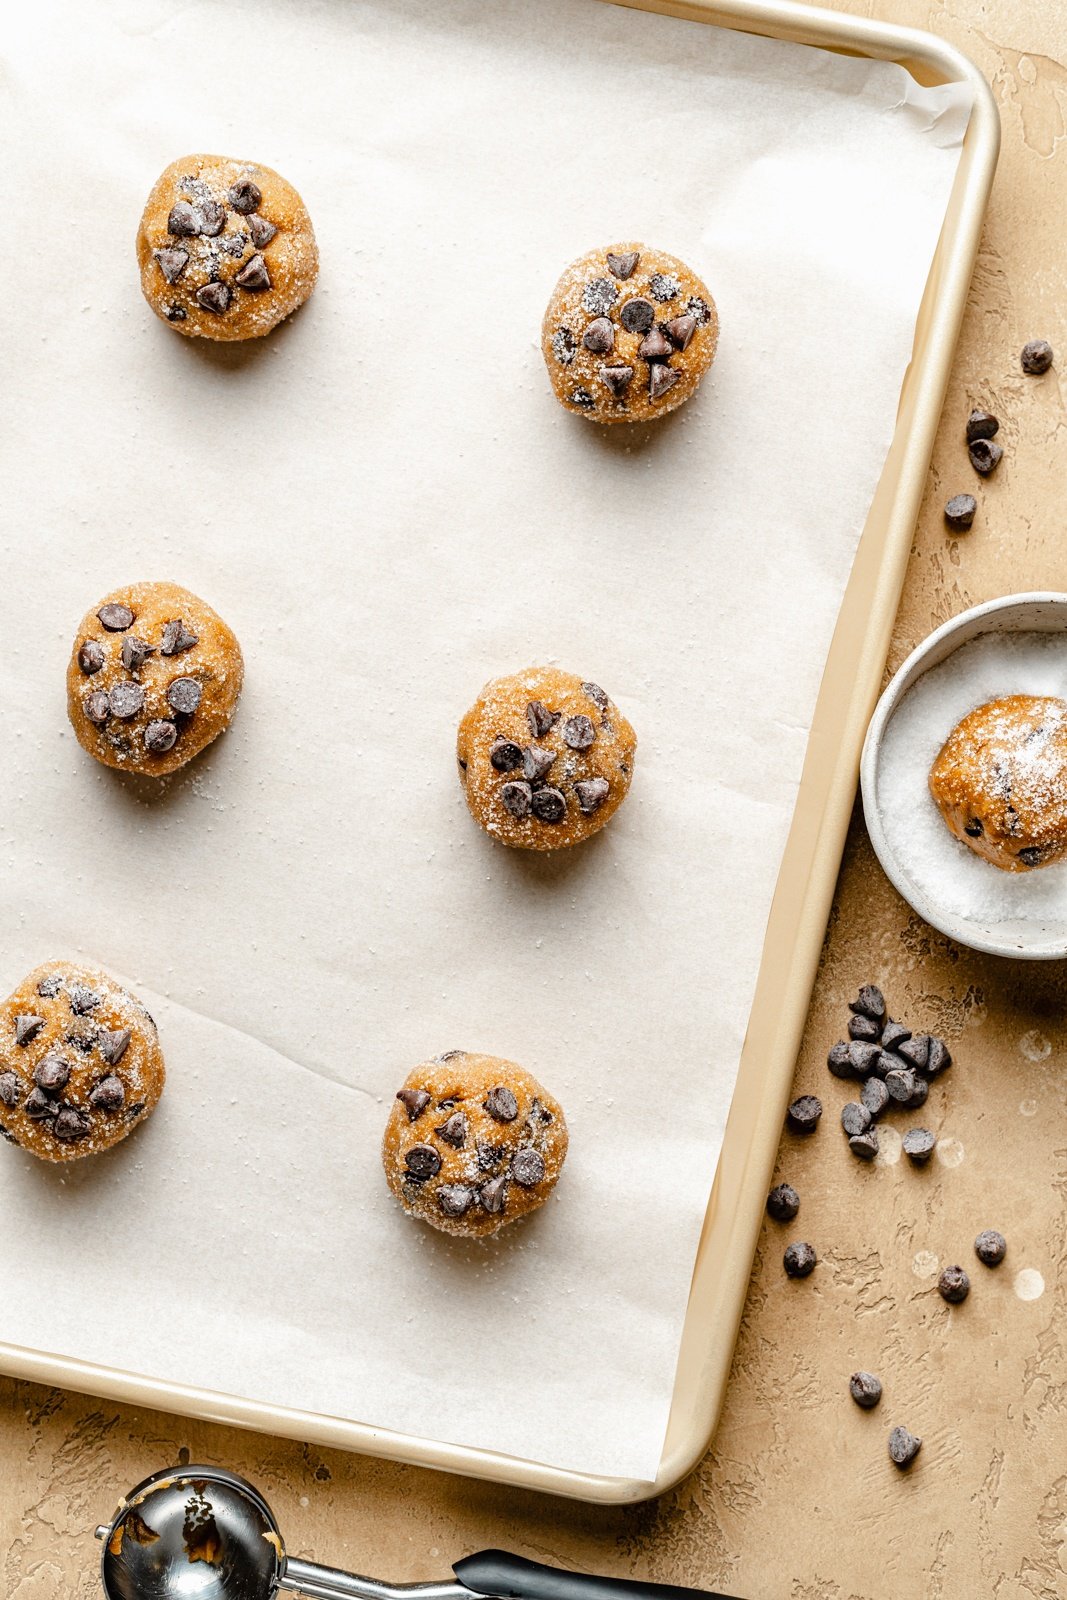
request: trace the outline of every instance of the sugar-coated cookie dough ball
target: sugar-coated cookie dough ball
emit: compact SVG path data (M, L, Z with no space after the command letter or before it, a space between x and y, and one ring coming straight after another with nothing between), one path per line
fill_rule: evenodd
M250 339L267 333L309 298L318 273L318 252L310 218L297 191L270 167L213 155L199 154L183 157L166 168L151 191L138 230L136 245L143 292L153 310L180 333L222 341Z
M182 587L168 582L134 584L114 591L88 613L79 625L67 674L68 712L79 742L96 760L120 770L161 777L181 767L226 729L233 715L243 680L243 659L235 635L210 606Z
M1067 702L1058 698L1014 695L986 703L968 714L952 731L932 766L929 778L930 791L952 833L977 854L1001 869L1018 872L1049 864L1067 854Z
M163 1090L165 1070L154 1021L139 1000L104 971L56 959L34 969L0 1007L0 1136L45 1160L62 1162L97 1153L123 1140L153 1110Z
M470 812L489 834L509 846L544 851L577 844L602 828L625 798L632 776L637 742L633 728L600 686L553 667L537 667L489 682L460 723L457 744L459 770Z
M381 1153L388 1186L408 1213L443 1231L468 1236L488 1235L542 1205L558 1180L568 1147L567 1127L561 1107L530 1073L514 1063L492 1056L453 1050L413 1069L390 1110Z
M690 398L715 357L719 328L716 306L705 284L677 257L630 241L591 251L566 268L550 299L542 327L542 350L556 396L566 408L600 423L645 422L673 410Z

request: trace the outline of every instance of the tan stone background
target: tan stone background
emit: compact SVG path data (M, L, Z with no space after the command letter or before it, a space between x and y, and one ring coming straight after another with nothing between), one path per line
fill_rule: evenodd
M1067 1025L1067 966L1002 963L961 951L917 921L885 881L854 817L796 1082L824 1097L828 1124L809 1143L785 1136L778 1168L802 1193L802 1214L790 1229L764 1224L721 1427L713 1450L693 1477L658 1503L623 1511L601 1511L126 1408L0 1378L0 1595L9 1600L85 1600L97 1594L92 1526L110 1513L117 1493L186 1452L248 1474L273 1502L293 1552L403 1581L443 1575L458 1555L492 1543L575 1567L723 1588L747 1600L961 1600L1067 1596ZM992 82L1003 121L1004 149L895 634L890 668L937 623L971 603L1015 589L1067 587L1067 432L1060 378L1023 379L1016 354L1027 337L1047 337L1067 361L1062 303L1067 299L1067 2L1053 0L880 0L880 14L940 33L971 55ZM864 1167L850 1158L833 1123L846 1093L822 1066L852 990L869 976L882 983L895 1013L949 1037L958 1065L935 1086L922 1120L963 1146L960 1165ZM1005 457L995 478L977 489L981 504L973 533L955 542L942 530L942 501L976 482L961 444L963 417L975 401L999 413ZM950 1309L913 1265L919 1251L973 1268L970 1300ZM814 1278L792 1285L781 1273L781 1249L789 1236L811 1238L822 1259ZM913 1473L899 1476L886 1459L885 1433L900 1420L925 1438ZM887 1392L878 1412L863 1414L846 1398L847 1375L859 1364L881 1373ZM972 1261L973 1235L988 1225L1008 1235L1009 1259L994 1273ZM1039 1271L1046 1287L1038 1299L1020 1300L1014 1282L1023 1267ZM839 0L846 10L870 15L864 0Z

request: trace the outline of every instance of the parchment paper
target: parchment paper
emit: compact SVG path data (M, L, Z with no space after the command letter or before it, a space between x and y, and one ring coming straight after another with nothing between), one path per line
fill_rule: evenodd
M379 0L376 4L48 0L7 17L2 331L6 367L0 973L6 991L37 961L61 953L95 960L132 982L159 1019L169 1087L151 1123L110 1156L58 1171L0 1149L0 1338L139 1372L586 1470L651 1479L660 1456L687 1293L824 656L893 421L918 303L955 169L966 108L958 90L919 92L899 70L574 0ZM153 794L91 763L67 728L62 674L77 618L113 585L154 576L176 579L214 603L243 640L248 683L233 731L187 772ZM275 164L305 195L322 247L321 286L292 323L250 348L209 348L176 336L141 303L132 240L144 195L168 160L200 148ZM537 1219L477 1248L437 1237L403 1217L384 1189L377 1147L390 1098L413 1062L457 1045L501 1053L530 1066L566 1105L573 1147L557 1196ZM555 860L495 847L468 818L454 770L454 725L487 677L549 659L605 684L641 740L632 796L602 836ZM598 430L555 406L537 348L542 308L562 266L593 243L638 236L684 256L707 278L722 313L721 355L694 403L648 431Z

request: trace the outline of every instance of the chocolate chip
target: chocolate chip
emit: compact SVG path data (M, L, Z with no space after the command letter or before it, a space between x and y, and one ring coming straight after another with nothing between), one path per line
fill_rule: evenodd
M983 1264L990 1267L998 1266L1005 1257L1007 1245L1004 1236L997 1231L989 1229L981 1231L974 1241L975 1253Z
M94 640L86 640L79 649L77 658L79 667L83 674L88 676L93 675L103 667L105 660L105 653L101 644Z
M602 316L611 310L617 298L618 292L614 282L609 278L595 278L586 284L582 297L582 305L587 312L594 316Z
M883 1050L899 1050L901 1045L912 1038L911 1031L898 1022L888 1019L885 1024L880 1040Z
M831 1073L836 1077L844 1079L854 1076L855 1071L851 1058L849 1045L843 1041L839 1041L831 1047L827 1057L827 1066Z
M977 502L974 496L967 494L958 494L949 499L944 508L944 518L947 525L955 531L965 531L971 529L977 509Z
M481 1185L477 1192L477 1199L485 1211L490 1214L499 1214L503 1212L505 1204L508 1179L507 1174L502 1174Z
M527 781L534 785L540 784L556 760L555 752L531 746L525 749L523 755L523 774Z
M791 1278L802 1278L807 1276L813 1271L817 1261L816 1252L810 1244L805 1242L794 1242L788 1246L783 1256L783 1264L786 1274Z
M969 446L968 452L972 465L980 475L987 476L995 470L1003 455L1003 448L993 440L978 439Z
M982 837L984 830L983 825L980 819L976 818L972 818L964 827L964 831L967 836L973 838Z
M561 327L556 330L552 340L552 350L556 360L562 365L567 366L573 361L577 348L577 341L571 330L565 327Z
M183 620L179 618L167 622L163 631L160 649L162 655L169 656L189 650L199 642L199 637L185 627Z
M271 288L271 281L263 254L255 253L236 275L234 280L240 288L251 291L262 291Z
M154 257L167 283L172 285L180 278L189 260L189 254L185 250L173 248L165 248L154 251Z
M583 714L578 714L567 719L563 722L561 731L563 740L568 747L576 751L582 751L588 749L594 741L596 736L594 725L589 717Z
M1041 375L1051 368L1053 360L1053 351L1051 346L1046 340L1032 340L1025 344L1021 353L1022 370L1029 375Z
M963 1303L970 1290L969 1276L960 1265L950 1265L943 1269L938 1279L938 1291L947 1302L953 1304Z
M93 1110L111 1113L121 1110L125 1102L125 1089L121 1079L114 1075L109 1075L100 1081L89 1094L89 1104Z
M169 720L158 719L149 722L144 733L145 748L152 754L162 754L172 749L177 739L178 733L176 725Z
M112 688L108 697L110 713L120 720L130 720L144 708L145 698L144 690L139 683L121 682Z
M879 1061L882 1055L880 1048L877 1044L869 1041L854 1040L846 1047L852 1075L861 1078L865 1078L873 1073L879 1076L884 1076L884 1071L879 1071ZM836 1076L847 1076L844 1072L837 1071Z
M258 250L262 250L271 242L278 232L277 226L258 214L251 214L248 219L248 226L253 246Z
M223 314L229 307L232 297L232 292L227 284L220 282L210 282L196 291L196 300L201 307L217 315Z
M70 990L69 999L72 1012L76 1015L88 1015L100 1004L101 996L89 987L81 984L74 984Z
M655 308L647 298L639 297L628 301L621 307L620 318L623 327L629 332L644 334L652 328L655 318Z
M170 235L176 237L194 237L201 233L201 219L199 214L188 201L178 200L170 210L167 222L167 230Z
M52 1102L41 1088L35 1087L30 1093L25 1102L23 1108L27 1116L34 1120L42 1120L53 1116L56 1109Z
M643 339L639 345L637 353L640 358L646 361L667 361L673 353L673 346L663 333L658 327L654 327Z
M49 1054L34 1069L33 1080L39 1089L48 1094L56 1094L66 1087L70 1077L71 1067L59 1055Z
M991 439L999 430L999 421L996 416L980 408L971 410L966 425L966 441L971 443L978 439Z
M405 1164L412 1177L422 1181L434 1176L441 1168L441 1158L431 1146L424 1144L415 1144L405 1155Z
M917 1165L926 1164L936 1145L936 1136L927 1129L908 1129L902 1140L902 1150Z
M534 815L543 822L553 824L561 822L564 818L566 811L566 803L564 795L556 788L547 787L536 790L532 795L531 806Z
M148 658L154 653L154 647L135 635L129 634L123 641L121 649L121 658L123 666L130 672L137 672Z
M99 726L105 724L110 712L109 699L107 694L103 691L97 691L87 697L84 703L84 708L86 715L90 721Z
M929 1058L930 1039L928 1035L920 1034L905 1038L896 1048L896 1053L918 1070L925 1070Z
M540 1152L530 1147L525 1147L518 1150L512 1158L510 1165L511 1176L524 1188L531 1188L543 1181L546 1173L546 1163Z
M462 1111L455 1111L445 1122L436 1129L438 1136L447 1143L455 1148L460 1149L464 1147L469 1129L468 1117Z
M560 719L560 714L551 712L541 701L530 701L526 707L526 716L533 738L542 738L546 736Z
M600 711L605 712L608 708L610 703L608 695L599 685L591 682L582 682L581 687L583 693L597 706Z
M226 210L218 201L209 198L200 203L201 232L205 237L216 237L222 232L226 218Z
M855 1000L849 1002L849 1010L857 1014L862 1014L880 1022L886 1017L886 1006L882 991L876 985L866 984L861 987Z
M872 1019L859 1015L854 1015L849 1018L848 1027L849 1039L858 1040L879 1041L881 1033L880 1025Z
M520 820L527 818L531 814L532 802L532 790L528 783L520 781L510 781L502 786L500 793L501 802L510 815Z
M768 1215L773 1219L780 1222L792 1220L797 1214L800 1206L799 1195L791 1185L784 1183L773 1188L768 1196L766 1207Z
M506 1148L503 1144L494 1144L479 1138L476 1142L476 1162L479 1170L492 1172L497 1167L505 1154Z
M680 370L656 363L649 368L649 395L653 401L657 400L669 391L683 376Z
M131 1031L128 1029L112 1030L103 1030L99 1036L99 1045L103 1058L108 1064L115 1066L120 1062L126 1051L131 1040Z
M463 1216L474 1200L474 1190L468 1186L463 1184L441 1185L437 1192L437 1201L439 1209L444 1215L455 1218Z
M60 977L55 973L42 979L37 986L37 994L44 998L53 998L60 992L62 985Z
M234 232L220 239L219 248L228 254L238 259L242 258L248 245L248 237L242 232Z
M911 1464L921 1449L922 1439L912 1434L903 1425L892 1428L888 1442L888 1451L890 1458L898 1468L906 1468Z
M503 1123L514 1121L518 1114L518 1102L513 1092L503 1084L493 1087L488 1093L484 1104L486 1111L496 1120Z
M1038 847L1025 847L1018 852L1018 860L1025 867L1032 868L1040 865L1044 857L1044 851Z
M639 252L630 252L618 253L608 252L606 258L609 270L618 280L625 280L631 277L639 261Z
M259 187L246 176L238 179L229 190L229 200L235 211L243 215L255 213L262 202L262 193Z
M129 607L119 603L107 603L98 610L97 616L103 627L110 632L123 632L133 625L134 613Z
M917 1079L915 1071L910 1067L895 1066L886 1073L885 1079L886 1087L891 1098L901 1104L906 1104L914 1096Z
M593 353L602 354L611 351L614 345L614 329L609 317L598 317L588 326L583 337L583 343L586 349Z
M625 365L614 365L612 366L601 366L598 370L598 375L601 380L616 397L621 397L629 386L634 374L634 367Z
M173 302L166 309L165 313L166 319L174 323L186 320L187 316L186 309L178 303Z
M872 1162L879 1152L879 1141L877 1129L873 1126L865 1132L850 1137L848 1141L850 1152L859 1159Z
M31 1014L18 1014L15 1018L15 1034L16 1044L24 1047L36 1036L44 1025L45 1019L39 1015Z
M925 1070L928 1076L932 1077L940 1072L949 1068L952 1064L952 1058L943 1040L935 1036L930 1036L928 1058Z
M12 1071L0 1072L0 1103L11 1109L16 1107L24 1089L24 1085L18 1075Z
M395 1098L404 1105L407 1111L409 1122L413 1122L419 1118L430 1102L431 1097L428 1092L422 1089L404 1088L397 1092Z
M877 1406L882 1396L882 1384L876 1375L862 1370L853 1373L849 1380L849 1393L856 1404L864 1409L872 1409Z
M846 1104L842 1109L840 1117L842 1127L847 1135L851 1137L866 1133L872 1123L872 1116L868 1109L861 1103L852 1101Z
M870 1114L872 1119L877 1119L889 1104L890 1096L884 1080L873 1076L866 1080L863 1086L860 1097L861 1102Z
M817 1126L823 1110L820 1100L812 1094L799 1097L790 1104L787 1111L787 1124L795 1132L812 1134Z
M593 395L587 388L581 387L575 389L570 396L571 402L582 409L592 409L596 403Z
M199 707L202 697L202 688L198 681L189 677L182 677L172 681L167 690L167 702L174 711L182 715L192 715Z
M689 313L673 319L665 325L665 330L675 347L682 351L686 349L691 340L697 326L697 319L695 315Z
M490 762L494 769L500 772L510 771L521 766L523 762L523 750L517 743L502 737L497 737L490 749L489 756Z
M577 781L574 785L574 790L581 812L585 815L591 815L598 811L608 798L610 787L608 780L601 777Z
M688 299L686 307L687 312L695 317L698 325L703 325L709 322L711 318L711 308L703 298L698 296L693 296Z
M678 296L680 292L680 287L676 279L668 275L656 273L651 275L649 279L649 288L655 299L660 302L665 302Z
M82 1112L71 1106L65 1106L59 1111L51 1130L55 1137L65 1142L72 1142L84 1137L91 1131L88 1119Z

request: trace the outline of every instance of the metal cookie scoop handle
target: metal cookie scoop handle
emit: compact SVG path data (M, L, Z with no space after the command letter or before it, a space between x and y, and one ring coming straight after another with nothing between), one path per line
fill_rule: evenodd
M285 1591L311 1600L507 1600L731 1600L708 1591L567 1572L491 1549L465 1558L453 1567L457 1581L396 1586L288 1557L273 1513L256 1488L236 1476L214 1467L188 1466L157 1473L132 1491L109 1524L95 1530L102 1543L101 1576L106 1600L268 1600Z

